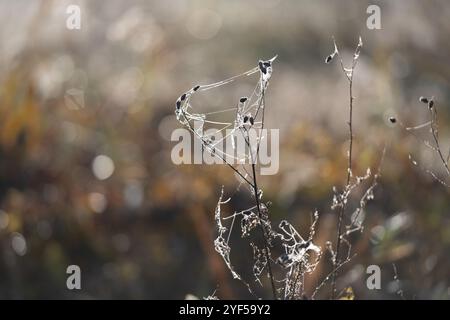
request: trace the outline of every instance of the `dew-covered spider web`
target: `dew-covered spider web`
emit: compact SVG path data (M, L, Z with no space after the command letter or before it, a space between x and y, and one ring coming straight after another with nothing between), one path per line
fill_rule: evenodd
M221 162L233 167L238 176L244 181L248 182L248 169L244 165L257 162L257 155L260 144L264 137L261 133L264 127L265 103L265 95L272 73L272 65L277 56L269 60L260 60L257 66L245 72L215 83L195 86L183 94L177 99L175 113L179 122L194 134L197 139L201 142L202 150L206 150L210 156ZM196 97L206 93L211 90L225 90L225 86L248 77L256 82L247 95L238 97L229 105L209 109L197 104Z

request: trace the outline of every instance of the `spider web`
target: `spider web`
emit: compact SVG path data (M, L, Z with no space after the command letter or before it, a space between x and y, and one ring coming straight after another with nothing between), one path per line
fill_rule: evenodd
M255 163L261 140L265 137L261 133L264 127L265 95L272 73L272 64L276 57L266 61L260 60L257 66L245 72L215 83L195 86L183 94L177 99L175 113L178 121L185 127L192 132L197 139L201 142L202 150L206 150L211 156L216 157L234 168L235 172L246 182L248 174L245 164ZM195 97L210 90L219 90L224 86L243 78L259 75L253 90L248 95L238 98L233 106L220 107L201 113L200 108L195 102ZM220 148L227 139L231 139L232 152ZM244 139L245 143L244 148L237 146L238 138ZM216 139L217 135L221 138Z

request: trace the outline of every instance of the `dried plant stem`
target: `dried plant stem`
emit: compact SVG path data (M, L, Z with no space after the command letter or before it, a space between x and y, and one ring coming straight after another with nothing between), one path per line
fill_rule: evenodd
M250 150L251 159L252 175L253 183L250 184L253 189L258 215L260 222L259 224L264 244L264 254L266 261L268 270L269 278L270 278L273 297L274 300L277 300L277 295L274 278L271 266L270 259L270 251L267 233L262 222L263 218L261 210L261 205L259 195L259 190L257 182L256 169L256 160L253 154L250 142L247 135L245 139L246 143ZM262 88L261 97L259 101L255 116L255 119L258 114L260 110L263 105L265 106L265 88ZM256 158L259 152L259 147L260 145L258 141L256 148ZM264 125L264 114L265 109L263 106L262 125L262 129ZM248 131L245 132L248 134Z
M259 223L259 227L260 226L263 239L265 248L264 252L267 263L268 271L271 283L272 291L273 295L273 299L276 300L277 298L276 288L270 262L269 248L269 244L267 238L266 231L264 228L262 223ZM255 163L252 163L253 186L258 214L260 221L262 221L261 205L260 204L259 193L257 184L256 171L256 167Z
M252 159L252 165L251 163L252 170L252 174L253 182L251 185L253 188L258 215L260 222L259 224L264 243L264 253L267 264L268 272L271 283L272 292L274 301L277 297L276 288L270 261L268 237L265 229L262 223L263 217L261 211L261 207L259 195L259 190L257 182L255 158L252 151L250 141L249 139L245 139L248 146L250 150L250 154ZM261 108L261 106L264 102L265 93L265 89L263 87L262 92L262 96L258 105L255 117ZM259 152L259 142L256 148L256 157ZM264 125L264 117L261 124ZM263 110L263 118L264 116L264 108Z
M349 116L348 120L349 132L349 138L348 161L346 185L344 190L347 190L350 186L352 174L352 165L353 143L353 103L354 99L353 94L353 80L354 70L357 64L362 43L361 38L360 38L354 54L352 64L350 69L346 69L337 47L335 40L333 38L335 49L335 54L337 54L339 58L341 68L349 83ZM337 267L340 263L340 252L342 236L342 225L346 207L346 202L345 200L339 208L337 229L336 250L333 259L334 269L331 278L331 299L334 300L336 293L336 280L338 268Z
M349 83L349 93L350 97L349 102L349 119L348 123L349 127L349 137L350 135L348 154L348 165L347 180L345 188L349 188L352 169L352 161L353 139L353 128L352 124L353 112L353 97L352 93L353 81L352 76ZM342 225L343 217L346 207L346 203L343 203L339 210L338 219L337 234L336 245L335 262L334 260L335 265L339 265L340 261L340 253L342 230ZM335 299L336 288L336 284L337 268L335 268L332 275L331 288L331 299Z
M447 158L444 157L439 139L438 122L437 107L434 102L434 97L429 98L421 96L419 99L420 102L427 104L430 114L430 120L425 123L418 125L410 127L405 126L400 120L399 123L402 128L409 133L420 142L424 144L428 148L437 154L446 172L448 178L450 178L450 170L449 165L450 153L450 149ZM446 181L446 179L441 178L435 173L430 169L425 168L420 166L417 161L413 160L412 156L409 154L409 158L413 165L417 166L426 173L431 175L433 179L449 189L450 185ZM413 131L429 127L430 132L433 139L434 145L431 144L428 140L424 140L417 136ZM396 123L397 119L394 117L390 118L391 123Z
M450 176L450 170L448 164L443 155L441 149L438 137L437 111L436 107L432 108L430 108L431 118L431 132L436 145L436 149L439 156L443 164L448 176Z
M333 269L315 289L312 295L311 294L311 299L314 299L316 295L319 291L326 283L329 279L335 272L337 270L341 268L351 260L355 255L345 260L342 263L334 268Z
M350 80L349 87L349 123L348 121L349 129L349 145L348 164L347 181L346 185L348 186L350 184L350 180L352 171L352 162L353 140L353 128L352 124L353 114L353 99L354 101L353 92L353 75Z

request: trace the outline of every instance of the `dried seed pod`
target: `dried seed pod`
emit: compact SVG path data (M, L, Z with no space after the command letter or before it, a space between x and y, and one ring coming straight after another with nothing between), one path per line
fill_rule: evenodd
M241 97L239 101L241 102L239 103L244 103L249 99L247 97L243 97L242 98Z
M325 62L327 64L331 62L334 56L335 55L330 55L326 57Z
M200 87L200 85L196 85L193 89L194 92L198 90Z
M176 109L180 109L181 103L180 99L179 101L178 99L176 102Z
M260 60L258 64L259 66L260 71L264 74L268 73L267 72L267 68L264 66L264 62Z
M254 123L254 119L255 118L251 117L249 119L250 124L253 125Z
M419 101L426 104L430 102L429 101L428 98L421 96L419 99Z
M248 116L244 116L243 121L245 124L248 120Z
M434 105L434 102L431 98L428 103L429 110L430 109L432 109Z
M182 94L182 96L180 98L181 101L184 101L186 97L186 93Z
M395 117L391 117L390 116L389 121L394 124L395 122L396 124L396 120L397 121Z

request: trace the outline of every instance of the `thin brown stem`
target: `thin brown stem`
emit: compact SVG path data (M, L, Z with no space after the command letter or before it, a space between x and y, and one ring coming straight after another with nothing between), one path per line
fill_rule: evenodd
M338 56L342 70L349 83L349 118L348 122L349 130L349 141L348 158L347 175L346 184L344 190L346 191L350 185L352 173L353 138L353 103L354 99L353 94L353 78L354 72L359 56L362 45L361 37L359 41L354 53L352 64L350 69L346 69L333 37L335 48L335 52ZM335 299L336 289L336 280L338 268L335 267L340 265L340 254L342 235L342 227L346 206L346 200L340 206L338 216L336 247L336 251L333 260L334 269L331 276L331 299Z
M348 161L348 166L347 179L345 189L349 187L351 177L352 167L353 136L353 127L352 123L353 113L353 104L352 87L353 81L352 76L349 81L349 93L350 97L349 106L349 123L348 121L349 129L349 134L350 138L349 142ZM337 236L336 243L336 251L335 255L334 260L335 265L339 265L340 261L340 254L342 231L342 225L344 213L346 208L345 201L340 208L338 216ZM331 287L332 285L331 294L332 301L335 297L336 289L336 285L337 269L335 269L332 275L332 278Z
M441 150L439 141L438 137L437 118L437 114L436 107L432 107L434 108L430 108L431 118L431 132L435 142L437 152L446 170L448 176L450 176L450 170L447 162L445 159Z
M259 225L263 239L264 245L264 255L267 262L268 272L271 283L272 292L274 300L277 300L277 296L274 278L270 262L270 258L269 251L270 253L268 238L266 231L262 223L263 216L262 216L260 199L259 198L259 189L257 184L256 167L256 159L258 155L259 151L259 142L257 143L256 150L256 155L253 155L252 149L248 133L248 128L243 130L244 139L249 149L251 159L252 173L253 183L249 185L253 186L253 192L254 192L257 210L260 221ZM261 107L264 102L264 94L265 90L262 88L262 96L258 105L255 117L258 113ZM264 109L263 111L262 127L264 124Z
M276 288L270 262L269 248L269 244L267 238L266 231L261 222L263 217L262 218L261 208L257 183L256 172L256 166L254 162L253 161L252 165L253 185L258 214L260 220L260 224L259 225L261 229L261 232L263 237L265 249L264 251L265 255L265 258L267 262L268 271L271 283L273 296L273 299L276 300L277 298Z

